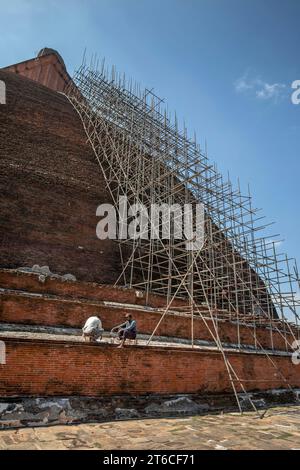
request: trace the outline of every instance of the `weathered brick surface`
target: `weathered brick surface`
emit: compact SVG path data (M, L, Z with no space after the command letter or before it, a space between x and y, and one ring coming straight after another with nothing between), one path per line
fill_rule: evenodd
M1 288L14 289L34 293L40 293L57 295L72 299L85 299L101 301L103 300L112 301L142 305L146 305L146 300L145 296L141 298L136 296L136 290L122 287L115 287L108 285L84 282L63 282L54 278L47 277L44 282L39 282L39 274L19 271L14 270L0 269L0 284ZM154 307L164 307L167 301L165 297L155 294L150 294L148 300L148 305ZM179 299L174 299L172 306L179 306L186 305L186 301Z
M30 297L14 293L2 293L0 297L0 321L8 323L14 323L55 326L64 326L81 328L89 316L96 315L100 317L106 331L123 322L125 313L132 313L137 323L139 333L151 334L161 317L162 313L155 311L130 309L130 307L116 308L91 302L86 302L60 298L52 299L45 297ZM183 315L166 314L156 333L156 335L191 339L191 320L189 316ZM238 340L237 325L226 321L218 321L219 336L224 343L237 344ZM198 317L194 317L194 339L213 341L212 337L205 323ZM263 347L271 349L271 331L266 328L256 328L256 337ZM242 344L254 346L255 342L254 330L250 327L240 326L240 337ZM275 350L286 350L286 343L284 335L273 331L273 344ZM292 335L287 335L287 339L290 345L293 341ZM209 328L214 331L211 321L206 319Z
M0 287L19 291L42 294L44 297L30 297L13 293L1 293L0 298L0 321L8 323L17 323L58 326L82 327L87 317L93 314L99 315L103 321L104 327L108 330L123 321L124 313L132 313L137 321L140 333L151 334L162 313L148 310L142 311L131 310L128 305L121 309L117 309L97 304L97 302L106 301L129 304L145 305L147 299L136 297L136 290L84 282L63 282L56 279L46 278L44 283L39 282L37 274L1 269L0 274ZM157 335L191 339L191 321L189 316L167 314L156 332ZM289 349L293 339L292 335L287 332L286 336L273 330L272 336L270 329L263 327L256 327L256 337L261 346L270 349L281 350ZM238 332L236 324L226 321L218 321L218 330L221 340L225 343L238 344ZM212 337L204 321L194 316L194 338L211 341ZM239 331L241 344L256 346L253 328L240 325ZM148 300L148 305L155 308L164 308L167 302L165 297L151 294ZM175 309L185 304L184 300L176 299L171 306ZM206 320L209 327L213 332L213 327L210 320ZM50 293L55 299L47 297ZM202 307L204 314L206 307Z
M0 394L4 396L41 395L78 395L93 396L126 393L130 394L163 393L215 393L232 391L220 352L198 352L158 348L130 347L121 350L109 345L98 346L76 343L23 340L19 341L7 338L7 365L0 365ZM265 355L235 353L228 355L230 362L248 390L264 390L274 388L286 388L286 383ZM290 357L273 357L272 358L290 384L295 387L300 387L299 367L292 364Z
M96 209L99 204L110 201L100 169L89 146L80 120L77 114L64 96L32 81L12 73L0 71L0 79L6 82L7 104L0 107L0 190L1 194L0 207L1 216L0 225L0 241L1 245L0 266L7 267L31 266L34 264L49 265L51 270L60 274L71 273L81 280L113 283L121 272L118 247L112 240L99 241L96 236Z
M4 68L5 71L12 72L35 81L53 90L64 92L66 85L70 82L70 77L66 70L66 69L61 57L56 52L52 53L48 50L46 54L20 63L9 66Z

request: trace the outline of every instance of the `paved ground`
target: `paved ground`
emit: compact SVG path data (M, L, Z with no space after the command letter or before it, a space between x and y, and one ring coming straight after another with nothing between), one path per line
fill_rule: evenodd
M293 406L291 407L278 407L268 411L264 419L259 419L254 413L247 413L242 416L235 413L219 415L210 415L176 419L159 419L126 421L97 424L86 424L66 426L56 426L41 428L32 428L0 431L0 449L37 449L92 449L97 450L124 449L151 449L162 450L205 449L300 449L300 407Z

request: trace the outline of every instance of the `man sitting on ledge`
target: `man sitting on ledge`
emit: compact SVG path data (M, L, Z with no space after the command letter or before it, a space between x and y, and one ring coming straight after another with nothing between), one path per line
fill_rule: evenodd
M117 347L121 348L124 346L126 339L136 339L137 331L136 325L136 321L132 319L132 315L130 314L126 314L125 316L126 320L125 323L113 328L112 331L118 330L118 334L119 338L121 341L120 345Z
M83 328L82 329L83 333L82 335L85 340L87 339L91 342L95 342L99 339L102 339L103 330L101 321L97 316L93 316L88 318Z

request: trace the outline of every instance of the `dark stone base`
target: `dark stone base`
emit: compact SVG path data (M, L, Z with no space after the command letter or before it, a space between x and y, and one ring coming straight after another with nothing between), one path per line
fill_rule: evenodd
M0 398L0 429L63 424L72 424L88 422L99 422L145 418L188 416L208 413L238 411L237 404L233 395L206 395L187 394L183 395L161 395L131 396L125 395L93 398L83 397L45 397L35 398L31 397L13 398ZM265 392L257 392L249 394L253 402L258 409L265 409L280 404L291 404L300 403L300 390L273 390ZM250 402L245 395L240 395L243 412L252 409Z

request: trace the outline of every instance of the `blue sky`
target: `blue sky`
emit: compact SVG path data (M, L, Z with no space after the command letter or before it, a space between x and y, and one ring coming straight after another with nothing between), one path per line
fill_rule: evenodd
M299 46L300 42L300 4L298 0L59 0L0 0L1 25L0 34L0 67L33 57L42 47L53 47L61 53L71 74L80 63L85 47L89 54L96 53L130 77L151 88L168 103L170 110L176 109L178 117L184 118L191 133L195 130L201 145L207 140L209 156L225 174L228 169L233 180L239 177L243 189L250 183L255 206L263 209L268 221L277 221L271 231L281 234L285 241L280 248L300 260L299 231L300 157L300 107L291 103L291 83L300 78Z

